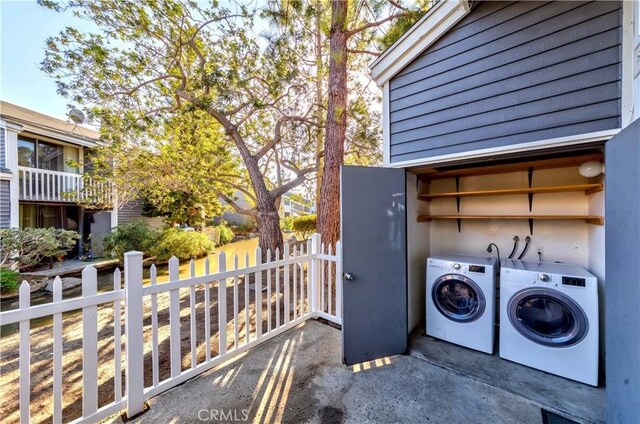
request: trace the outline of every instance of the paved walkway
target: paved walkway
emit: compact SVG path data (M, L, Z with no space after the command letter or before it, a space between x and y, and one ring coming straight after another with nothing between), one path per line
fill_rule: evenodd
M93 265L97 270L110 267L114 267L119 263L117 259L98 259L89 261L73 260L65 260L60 263L55 263L52 269L48 268L33 272L22 273L20 277L27 278L54 278L58 276L62 277L72 275L80 274L86 266Z
M541 423L541 413L538 405L511 393L431 364L411 356L397 356L349 367L341 364L340 331L315 321L309 320L248 352L223 366L211 370L150 400L151 409L133 422L140 423L213 422L248 421L254 422L315 423L427 423ZM111 422L119 422L119 418L113 418Z

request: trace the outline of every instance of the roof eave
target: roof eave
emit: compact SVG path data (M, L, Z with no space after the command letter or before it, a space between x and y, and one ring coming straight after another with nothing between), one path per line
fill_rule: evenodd
M470 6L468 0L442 0L437 3L415 24L401 37L370 65L372 78L378 86L382 86L432 44L447 32L469 12Z
M55 139L85 147L95 147L99 142L99 140L71 133L56 130L18 119L13 118L8 116L4 116L3 119L8 122L22 126L22 131Z

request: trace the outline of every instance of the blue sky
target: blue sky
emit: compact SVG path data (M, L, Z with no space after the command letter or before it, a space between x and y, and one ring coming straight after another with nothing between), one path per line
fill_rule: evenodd
M1 53L0 64L1 73L0 80L0 99L65 120L68 101L57 94L54 81L39 70L39 64L44 57L44 47L46 38L56 34L67 26L88 30L93 27L91 23L75 18L69 13L58 13L38 6L35 1L19 0L0 0L0 49Z
M94 30L95 26L91 23L74 17L71 12L59 13L40 7L35 0L0 0L0 99L61 119L66 119L68 101L56 93L56 86L53 79L44 74L39 68L39 63L44 59L45 40L50 36L55 35L68 26L87 31ZM258 32L263 29L264 23L259 23L256 30Z

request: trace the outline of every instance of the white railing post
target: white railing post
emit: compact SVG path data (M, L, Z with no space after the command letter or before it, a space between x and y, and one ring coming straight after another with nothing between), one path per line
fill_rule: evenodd
M130 418L142 412L144 404L144 365L143 336L143 253L135 251L125 253L124 258L125 284L125 349L126 357L125 380L127 403L126 415Z
M317 257L321 252L321 235L315 232L311 237L311 284L311 312L315 314L319 309L319 296L321 285L320 277L321 265L321 260Z
M260 266L262 263L262 252L260 246L257 246L255 252L255 264L258 269L254 276L255 309L256 323L256 339L260 339L262 335L263 316L262 307L262 271L260 270Z
M97 334L98 330L97 319L97 305L92 305L83 308L82 313L83 335L83 346L82 379L83 388L82 397L82 409L83 417L87 417L92 415L98 410L98 339ZM91 266L87 266L82 272L82 297L96 296L97 292L97 271L95 267Z
M336 287L335 314L337 318L342 319L342 299L343 287L342 264L342 246L340 241L337 241L335 250L336 260L336 273L335 277Z
M30 389L31 385L30 366L30 322L28 319L19 321L19 384L19 399L20 423L30 423ZM26 311L30 306L30 286L28 282L23 281L19 289L19 308Z
M218 279L218 325L219 347L218 352L219 356L226 354L227 350L227 297L226 299L227 289L226 285L227 279L225 278ZM218 272L221 273L226 271L226 256L224 251L221 251L218 255Z
M172 378L177 378L182 371L181 350L181 334L180 311L180 298L179 289L174 289L169 291L169 315L170 337L170 366ZM169 278L171 282L179 281L179 261L176 256L172 256L169 261Z
M289 324L290 320L290 283L291 285L290 276L290 265L286 265L284 268L284 282L283 286L284 304L284 323L285 325ZM290 260L290 247L288 243L285 243L284 247L283 260Z

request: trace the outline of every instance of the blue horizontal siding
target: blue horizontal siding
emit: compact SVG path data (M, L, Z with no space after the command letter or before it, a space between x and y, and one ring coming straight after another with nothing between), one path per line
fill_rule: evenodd
M390 81L390 154L392 162L429 157L616 128L620 127L620 80L621 6L619 2L485 2L480 4L465 18Z
M6 167L6 129L2 127L0 127L0 169L5 169Z
M11 205L10 198L10 182L7 180L0 180L0 228L9 228L10 226Z

